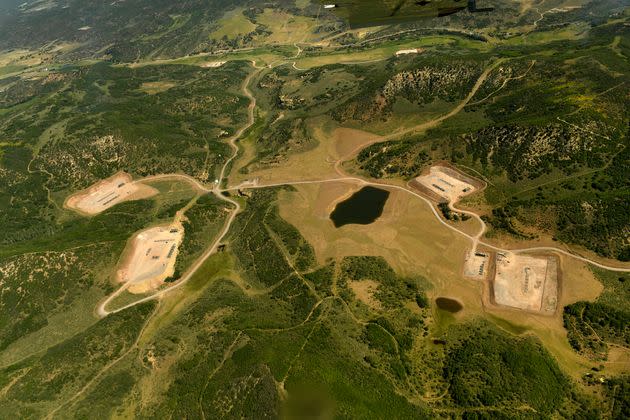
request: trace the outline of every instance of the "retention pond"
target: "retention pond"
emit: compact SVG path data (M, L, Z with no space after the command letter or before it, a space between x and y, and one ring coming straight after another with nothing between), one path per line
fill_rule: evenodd
M340 227L349 224L360 224L364 225L372 223L382 215L384 206L389 196L389 191L378 188L367 186L358 191L347 199L337 204L330 217L336 227Z
M457 313L463 309L463 305L456 300L444 297L437 297L436 300L436 304L438 308L451 313Z

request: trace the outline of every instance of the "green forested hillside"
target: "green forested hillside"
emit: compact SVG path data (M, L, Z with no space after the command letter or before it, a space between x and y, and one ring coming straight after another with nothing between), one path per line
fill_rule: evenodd
M619 268L630 259L630 40L629 0L485 0L495 12L475 15L465 12L440 19L353 31L313 0L209 0L161 1L0 0L0 418L628 418L630 403L628 372L630 277L558 255L560 287L558 311L550 316L499 307L486 301L492 284L463 278L462 265L478 221L467 215L459 224L446 204L433 209L416 196L405 195L405 183L440 161L487 182L484 191L463 200L462 206L479 213L490 228L481 241L520 247L522 240L540 239ZM148 228L175 224L185 230L174 267L164 283L137 293L119 289L122 263L130 255L131 237ZM120 171L157 190L154 196L118 204L97 215L79 214L65 206L68 196ZM355 186L376 180L391 183L386 210L374 226L347 226L334 230L328 214ZM456 303L452 312L438 305L440 297Z
M365 148L358 156L356 166L371 177L416 177L431 161L448 160L466 170L470 168L491 181L484 200L493 208L486 220L498 231L524 238L531 238L542 232L568 243L578 244L605 256L627 261L630 248L627 237L628 213L628 177L624 175L630 168L628 157L630 142L627 87L629 83L630 66L625 54L615 54L610 45L630 34L625 24L615 23L593 29L579 41L565 41L561 50L550 44L505 50L506 60L460 114L447 124L422 136L412 136ZM363 103L367 113L362 119L380 120L393 111L374 111L373 107L390 83L381 81L339 109L344 112ZM477 61L469 60L469 66L477 65ZM585 44L589 52L588 56L583 53Z

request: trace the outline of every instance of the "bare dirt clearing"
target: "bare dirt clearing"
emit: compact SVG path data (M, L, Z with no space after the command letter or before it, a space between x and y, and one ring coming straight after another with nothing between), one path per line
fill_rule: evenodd
M129 284L127 291L133 293L143 293L155 289L161 285L165 279L174 274L174 268L179 246L183 238L184 231L180 223L167 226L155 227L140 232L130 241L130 249L117 274L118 280Z
M498 253L496 257L496 271L493 286L493 297L497 304L525 310L534 311L552 315L556 310L558 299L558 263L556 258L552 256L529 256L510 253Z
M236 164L241 166L230 172L230 184L236 185L249 180L258 179L261 184L269 184L288 180L295 181L330 178L339 176L335 170L335 163L341 159L345 159L362 148L375 142L381 141L382 137L368 132L354 129L330 127L330 122L319 119L309 119L308 124L310 133L317 142L317 146L307 151L287 155L276 164L250 171L245 174L239 173L239 169L246 165L249 161L255 157L255 146L250 140L239 143L244 149L243 158L239 159Z
M226 61L217 61L213 62L207 62L201 65L201 67L206 68L216 68L221 67L224 63L225 65Z
M160 81L158 82L145 82L140 86L140 90L145 93L152 95L166 91L178 85L174 82L164 81Z
M108 178L98 182L84 190L75 193L68 197L64 204L65 207L87 215L96 215L124 201L143 199L150 197L158 193L156 189L140 183L133 183L131 175L123 172L120 172Z
M489 263L490 257L488 253L480 252L474 252L472 251L467 253L465 260L464 267L464 276L473 279L477 280L481 280L485 279L488 272Z
M409 49L405 49L396 51L395 55L397 56L401 56L413 54L419 54L423 52L425 50L421 48L411 48Z
M434 199L440 199L454 203L464 196L469 195L481 188L479 181L476 181L453 169L443 166L432 166L427 174L421 175L414 179L411 184L425 194Z

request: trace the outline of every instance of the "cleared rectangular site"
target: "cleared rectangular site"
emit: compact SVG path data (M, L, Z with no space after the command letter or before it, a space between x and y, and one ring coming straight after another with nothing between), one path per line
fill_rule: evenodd
M497 304L519 309L539 312L554 313L557 305L558 275L558 267L556 258L552 256L528 256L509 253L498 253L496 259L496 272L493 284L494 299Z
M450 202L454 202L464 196L472 193L479 189L479 186L475 186L476 182L468 179L463 175L452 169L444 166L432 166L428 174L417 176L412 183L417 187L428 190L430 194Z
M487 253L479 252L476 252L467 254L464 266L464 275L469 278L480 280L483 280L486 276L488 268L489 262L489 256Z
M147 229L139 233L132 239L130 252L117 273L119 281L130 282L129 291L133 293L139 293L156 288L168 277L173 275L178 249L183 237L183 228L179 225L172 225Z
M90 215L95 215L123 201L146 198L157 194L157 190L146 185L133 183L131 175L123 172L119 172L114 175L70 196L65 202L65 206L71 209Z

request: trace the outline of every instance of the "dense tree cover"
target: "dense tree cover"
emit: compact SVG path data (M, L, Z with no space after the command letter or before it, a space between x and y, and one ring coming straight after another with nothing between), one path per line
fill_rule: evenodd
M91 393L77 405L73 411L76 418L83 419L88 419L96 413L100 416L104 418L121 412L121 405L132 390L136 379L132 373L125 371L117 371L117 372L107 375L97 384L95 391Z
M55 40L66 42L86 43L75 55L86 56L103 52L103 47L107 47L105 53L115 60L131 61L139 57L158 50L165 55L184 55L200 47L198 36L202 33L208 34L204 22L215 20L223 13L239 3L231 0L193 1L182 3L175 3L163 0L153 1L136 0L112 4L95 1L65 1L67 7L53 6L37 12L17 13L15 18L6 20L0 29L0 36L2 49L21 47L39 47ZM156 44L163 44L162 48L156 48ZM30 30L35 27L41 29L37 31ZM134 25L126 25L131 20Z
M443 374L449 385L449 395L459 407L479 407L506 406L519 407L525 415L528 410L534 410L540 415L545 416L558 410L565 398L569 395L568 382L550 355L532 338L516 339L494 331L490 330L471 336L450 350L446 359Z
M610 405L611 409L609 414L610 418L619 419L630 418L630 377L626 376L610 379L605 382L605 388L610 399Z
M238 286L235 282L195 275L192 281L204 284L202 297L189 304L173 322L167 323L163 330L146 349L144 359L156 367L166 362L172 367L167 391L158 405L141 407L142 415L166 415L196 417L203 413L206 417L263 415L275 417L284 412L304 413L306 401L301 389L310 389L309 397L317 400L315 408L355 416L391 413L405 417L425 415L425 409L410 403L396 393L387 378L404 381L408 374L401 360L405 360L404 352L382 353L370 331L386 335L392 348L408 351L414 338L408 333L422 328L422 319L394 308L385 316L377 316L369 322L367 332L353 320L347 303L336 297L332 283L340 287L357 278L387 278L379 287L398 291L389 295L411 300L422 291L399 281L391 268L380 258L353 257L339 263L339 270L334 262L301 274L298 270L287 276L267 276L270 272L260 269L259 265L273 263L271 248L254 246L262 235L278 249L280 258L302 253L311 254L312 250L297 231L278 216L275 202L278 189L257 191L250 198L234 229L243 232L230 243L247 284ZM282 382L290 399L281 401L278 386L286 372L288 378ZM170 362L174 349L184 349L173 366ZM258 213L262 222L250 227ZM354 306L354 298L348 293L349 304ZM314 389L324 392L321 396Z
M233 131L245 121L246 98L242 96L238 89L248 70L246 63L236 63L223 68L209 70L187 66L144 67L132 69L101 64L82 69L83 73L70 88L84 92L81 100L72 100L78 93L66 94L77 112L85 113L79 118L71 116L64 126L64 136L54 137L43 146L34 160L33 167L50 173L49 187L54 190L80 187L121 169L142 175L182 171L201 178L205 171L205 180L213 176L229 152L229 148L219 140ZM14 138L23 137L15 121L6 134ZM154 83L159 88L157 93L147 94L144 90L148 84ZM55 96L50 102L58 106L60 99ZM69 117L60 110L58 118Z
M272 122L258 128L253 136L255 143L257 156L243 168L243 171L254 169L258 166L278 165L288 154L302 152L315 145L316 142L307 131L304 120L300 118L293 119L282 119L276 122Z
M387 376L391 381L411 394L422 393L425 385L421 376L417 374L422 368L413 354L415 348L422 345L422 340L428 333L427 319L429 315L429 301L425 293L429 283L422 278L407 278L397 275L382 257L357 256L344 258L339 264L339 275L336 281L340 296L349 306L360 313L367 311L365 315L367 320L360 338L371 350L363 359L372 367ZM376 287L370 292L376 305L365 306L365 297L359 297L352 291L351 282L367 281L375 282Z
M335 276L335 271L336 265L333 261L314 270L308 273L304 274L304 276L314 287L317 292L322 296L328 296L333 294L333 284Z
M62 250L69 247L87 245L93 243L95 238L102 241L125 241L135 231L145 226L150 217L146 214L154 208L154 203L148 199L140 201L123 203L97 216L90 218L82 218L72 215L57 223L51 223L46 220L49 225L44 231L24 238L19 234L7 235L5 242L0 249L2 255L14 255L28 251L53 251ZM26 221L22 221L23 225L28 226ZM21 231L22 235L26 233Z
M576 351L594 359L607 359L607 342L627 347L630 343L630 311L619 309L609 305L597 302L578 302L565 307L563 316L564 325L567 330L570 344Z
M420 55L404 61L391 60L384 66L379 66L378 71L366 71L365 66L351 66L346 70L361 80L360 89L329 112L336 121L344 123L356 121L365 122L384 121L396 114L396 103L403 103L402 107L416 106L420 107L437 101L454 102L465 97L472 87L483 68L485 56L481 54L467 56L465 59L456 59L445 56Z
M6 349L9 344L47 325L50 317L66 310L84 296L92 288L109 289L108 285L99 278L92 264L96 261L114 263L121 249L121 244L111 241L97 246L89 245L66 251L46 251L0 259L0 277L2 278L3 292L0 297L0 350Z
M625 273L613 272L597 268L598 267L591 267L597 279L603 284L604 288L603 292L598 296L597 301L598 302L615 307L620 310L626 311L630 311L630 273Z
M399 176L408 179L417 176L425 165L430 161L428 153L424 150L426 146L414 139L399 141L394 141L376 144L367 147L362 150L357 157L359 168L363 170L372 177L379 178L395 176Z
M369 323L365 328L363 339L367 342L370 347L389 354L397 354L397 343L390 333L380 325L377 323Z
M514 226L514 220L527 224L537 224L528 220L527 213L540 211L554 216L552 229L541 224L537 226L554 234L556 238L566 242L579 244L595 251L601 255L625 261L630 258L630 246L627 242L626 226L630 223L630 215L627 211L630 198L629 192L630 182L627 174L630 169L630 144L620 149L613 159L601 169L592 174L575 177L563 183L540 187L531 193L523 196L513 197L503 206L495 208L489 221L495 228L499 228L518 236L527 236Z

